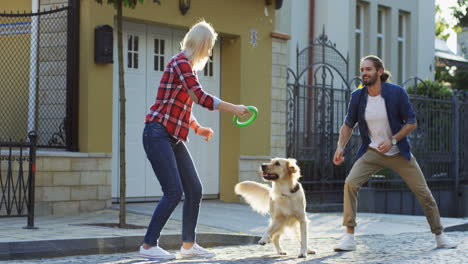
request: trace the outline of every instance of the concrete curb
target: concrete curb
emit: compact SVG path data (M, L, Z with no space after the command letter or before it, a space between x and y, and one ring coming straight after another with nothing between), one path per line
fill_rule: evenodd
M47 240L33 241L6 242L0 243L0 260L24 259L41 258L62 257L76 255L107 254L122 252L128 252L137 251L140 245L143 240L143 236L122 236L120 237L86 238L80 239ZM197 234L197 242L201 244L205 247L209 247L252 244L257 242L261 238L257 236L230 234L209 233ZM175 249L179 249L181 244L181 237L178 233L171 235L161 235L159 244L162 248L170 250Z

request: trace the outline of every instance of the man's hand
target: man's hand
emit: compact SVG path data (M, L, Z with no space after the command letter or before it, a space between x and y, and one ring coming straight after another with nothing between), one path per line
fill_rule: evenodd
M343 161L344 163L344 155L343 148L339 147L337 147L337 148L334 155L333 162L336 165L340 165Z
M392 146L391 139L387 139L385 140L378 145L378 150L383 153L384 153L388 152L391 148Z
M207 127L204 127L200 126L196 129L195 133L198 135L205 137L205 141L209 141L214 134L213 130L211 128Z

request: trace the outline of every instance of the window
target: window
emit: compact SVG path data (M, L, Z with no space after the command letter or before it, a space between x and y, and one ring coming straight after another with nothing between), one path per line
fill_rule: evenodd
M398 84L402 84L406 77L406 66L407 62L406 57L407 37L406 36L407 32L408 20L408 14L400 12L398 16L398 26L397 49L397 72Z
M377 56L381 58L384 61L386 61L385 55L386 53L386 49L385 42L386 44L387 25L386 21L387 15L386 9L383 7L379 7L378 9L377 24Z
M165 56L164 58L165 50L165 40L163 39L156 39L155 37L154 42L154 49L153 53L154 61L154 71L164 71L165 67Z
M204 68L204 76L214 77L213 76L213 55L211 55Z
M127 53L127 67L131 69L138 69L138 65L139 45L139 38L138 36L129 34L127 40L128 40Z
M355 25L356 23L355 34L355 64L356 70L355 72L358 77L360 74L360 60L364 53L364 16L365 12L363 3L357 3L356 8L356 18Z

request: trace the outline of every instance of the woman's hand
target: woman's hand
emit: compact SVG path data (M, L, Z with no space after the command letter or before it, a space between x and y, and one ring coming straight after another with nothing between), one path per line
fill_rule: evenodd
M245 115L249 113L250 111L246 106L242 105L235 105L233 111L232 111L235 115L240 117Z
M245 105L236 105L228 102L222 101L218 104L218 108L217 109L222 111L231 113L237 116L243 116L249 113L250 112Z
M211 128L207 127L204 127L200 126L196 128L195 129L195 133L198 135L205 137L205 141L209 141L214 134L213 130Z

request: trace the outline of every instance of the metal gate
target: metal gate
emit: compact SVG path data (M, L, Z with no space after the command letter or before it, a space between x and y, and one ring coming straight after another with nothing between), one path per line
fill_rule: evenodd
M0 217L27 216L27 224L26 228L30 229L34 229L35 182L36 160L36 143L37 137L36 133L32 132L28 136L28 141L16 142L0 142Z
M0 139L18 141L27 136L29 131L36 131L38 136L38 147L49 148L65 148L69 150L77 150L77 110L78 66L77 60L78 36L79 32L75 28L77 24L77 1L71 1L72 6L36 13L0 13Z
M467 183L468 177L466 162L468 142L466 133L468 118L466 110L468 105L467 92L446 90L441 92L417 77L413 77L401 84L407 91L417 118L418 128L410 134L409 138L413 153L421 168L431 191L439 207L440 215L454 217L460 216L461 185ZM423 215L423 212L418 202L398 174L388 169L385 169L373 176L368 185L369 189L364 190L372 192L372 197L363 198L373 200L371 208L361 206L361 210L383 213L389 213Z
M296 69L288 69L288 110L287 133L287 156L296 158L301 168L302 175L301 182L304 187L309 203L341 203L344 178L351 163L347 160L344 166L335 167L331 160L335 151L340 129L346 114L351 91L348 81L349 64L348 58L343 56L323 32L311 45L301 50L297 49ZM352 157L349 151L352 147L348 149L347 157ZM354 138L350 144L354 145Z
M288 111L287 134L287 155L297 159L302 171L301 181L304 187L309 205L342 205L344 181L354 162L354 157L360 143L358 128L353 130L353 134L345 150L345 161L343 166L335 166L332 161L339 135L339 130L344 121L351 92L360 84L360 78L349 80L348 72L348 58L343 56L323 32L311 45L297 52L296 69L288 69ZM468 96L466 92L452 91L448 90L441 94L435 89L415 76L401 84L407 90L418 120L418 129L409 135L412 146L412 152L417 159L438 204L442 216L459 216L461 191L460 186L468 183L468 136L466 132L468 128ZM372 177L368 184L364 186L360 193L359 210L384 213L423 214L418 202L400 177L390 169L384 169Z

